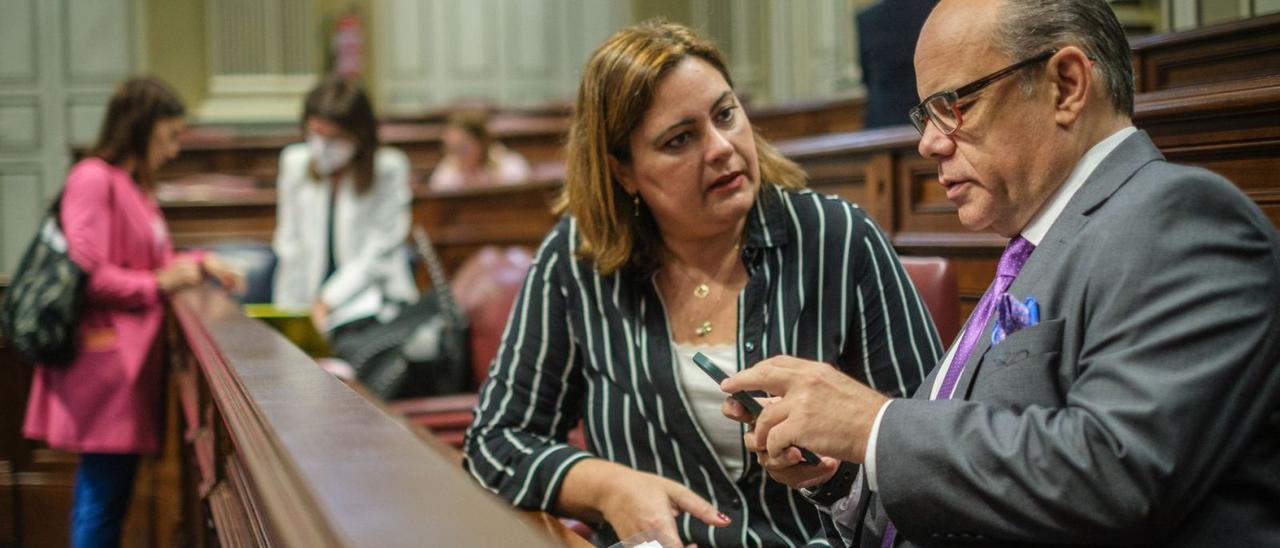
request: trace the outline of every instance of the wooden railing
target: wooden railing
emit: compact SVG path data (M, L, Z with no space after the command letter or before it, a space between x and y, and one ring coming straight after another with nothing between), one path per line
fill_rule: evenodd
M167 332L172 370L166 422L170 430L162 455L143 461L124 534L124 546L465 546L498 545L587 547L591 545L547 513L517 512L479 487L460 469L460 453L332 376L268 326L244 316L237 305L219 290L199 287L175 297ZM65 546L68 541L68 519L76 457L21 438L21 425L32 367L16 356L0 336L0 546ZM0 297L8 282L0 277Z
M1280 65L1280 13L1182 32L1154 35L1132 40L1133 60L1138 92L1145 93L1177 88L1224 82L1274 74Z
M536 516L522 516L480 488L457 465L456 458L445 455L404 422L327 373L301 351L263 323L245 317L235 303L219 290L199 287L173 298L172 354L180 407L188 500L204 500L186 520L187 540L191 545L296 546L456 546L501 545L554 546L577 537L563 536L560 541L544 533L543 527L557 527L559 523Z

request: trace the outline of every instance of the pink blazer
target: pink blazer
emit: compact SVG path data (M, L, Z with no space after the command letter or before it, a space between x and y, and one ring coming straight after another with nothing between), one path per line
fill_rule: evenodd
M162 213L154 199L137 186L128 173L95 157L77 162L68 175L60 210L71 258L86 271L88 278L77 337L78 355L68 367L36 367L24 424L24 436L45 440L51 447L78 452L156 453L160 447L162 420L162 351L158 336L165 314L165 303L153 272L169 263L174 256Z

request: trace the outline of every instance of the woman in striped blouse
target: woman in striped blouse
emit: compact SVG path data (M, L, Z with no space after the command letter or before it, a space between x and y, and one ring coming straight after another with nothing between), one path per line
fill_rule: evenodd
M720 414L724 393L690 361L692 353L704 352L729 374L769 357L784 354L826 362L892 396L909 395L937 360L940 349L931 319L882 233L863 211L842 199L804 190L805 174L755 134L734 93L726 65L715 47L679 25L650 22L619 31L596 50L584 69L568 142L566 185L556 207L566 215L541 244L513 312L466 441L466 467L481 484L523 508L540 509L597 523L603 544L640 534L674 544L776 546L825 545L820 517L811 500L770 479L743 446L743 427ZM803 473L843 496L857 468L826 458ZM573 448L564 440L581 419L585 429L587 449Z

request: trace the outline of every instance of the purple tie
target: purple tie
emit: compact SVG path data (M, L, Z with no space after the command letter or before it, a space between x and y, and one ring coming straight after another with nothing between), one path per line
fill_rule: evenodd
M1009 243L999 261L995 281L981 299L971 316L964 334L961 339L935 399L943 400L951 399L957 382L973 350L986 327L994 310L994 305L1007 290L1012 283L1035 248L1035 246L1021 236L1015 236Z
M980 301L972 314L935 399L942 400L951 399L957 382L964 369L965 364L985 329L995 308L994 304L1008 289L1034 250L1036 246L1019 235L1010 240L997 265L996 279ZM881 548L892 548L896 535L896 528L891 522L887 524Z

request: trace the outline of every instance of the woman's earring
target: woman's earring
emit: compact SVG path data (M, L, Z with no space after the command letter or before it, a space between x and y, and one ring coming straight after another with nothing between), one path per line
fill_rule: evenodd
M640 203L640 199L637 192L631 196L633 196L633 214L636 218L640 216L640 210L641 206Z

